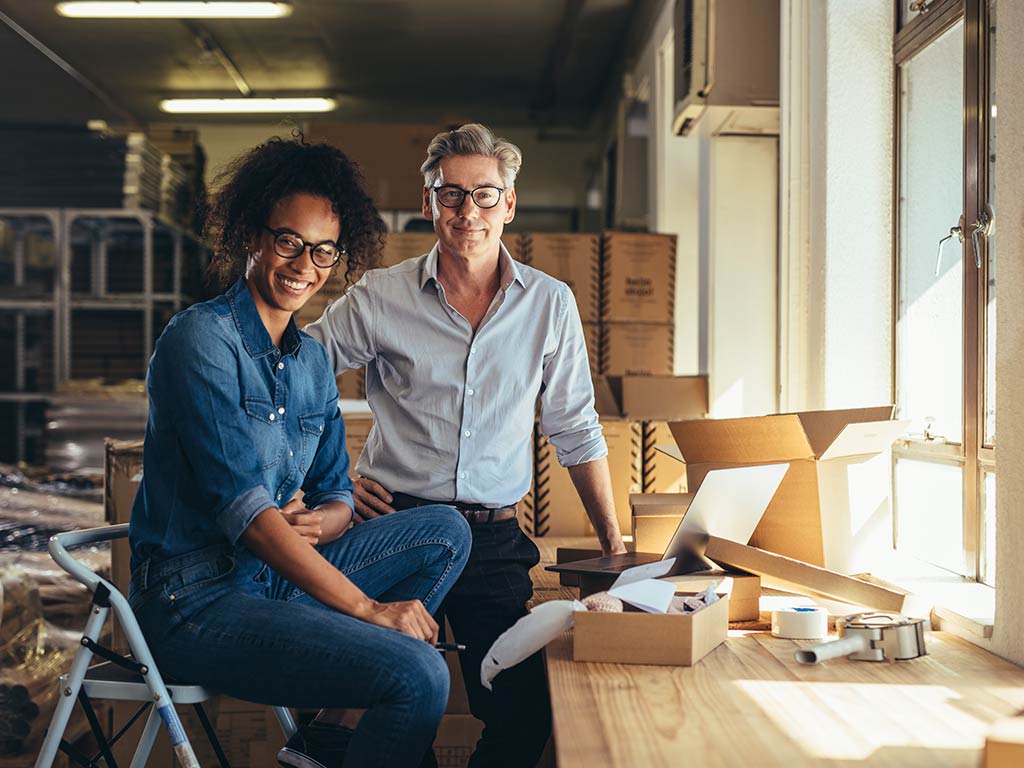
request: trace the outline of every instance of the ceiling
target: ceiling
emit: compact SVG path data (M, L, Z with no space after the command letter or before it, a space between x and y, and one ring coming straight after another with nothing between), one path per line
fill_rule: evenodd
M170 97L225 97L241 95L230 68L254 96L319 95L338 97L339 108L326 118L337 121L434 123L470 119L508 126L585 129L592 123L609 83L620 73L628 32L652 3L641 0L317 0L293 0L293 15L274 21L86 20L58 17L52 0L0 0L0 101L4 123L74 123L96 118L116 123L204 122L191 116L169 117L158 111L158 100ZM222 115L205 121L227 122ZM266 116L238 120L267 120Z

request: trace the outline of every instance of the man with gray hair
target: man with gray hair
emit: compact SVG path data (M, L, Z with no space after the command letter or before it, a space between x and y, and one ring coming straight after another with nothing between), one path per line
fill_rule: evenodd
M366 365L366 393L376 420L356 469L356 519L364 525L392 511L441 502L459 509L471 523L473 545L469 562L442 606L458 642L467 646L460 656L472 713L486 725L470 766L534 766L550 734L550 711L543 662L539 654L497 676L489 692L480 683L480 663L494 640L524 614L533 590L528 570L539 562L539 551L518 525L516 504L530 489L532 474L532 434L539 397L541 425L571 477L606 554L625 552L616 519L605 443L598 420L582 326L573 295L566 284L513 260L500 237L516 213L515 179L522 162L520 149L481 125L472 124L438 134L428 145L421 212L433 225L438 242L430 252L385 270L370 271L306 330L325 344L337 373Z

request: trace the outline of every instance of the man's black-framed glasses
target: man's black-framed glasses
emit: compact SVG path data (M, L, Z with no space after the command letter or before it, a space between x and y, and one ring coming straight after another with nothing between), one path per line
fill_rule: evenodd
M325 241L318 243L307 243L298 235L287 230L276 230L265 225L264 228L274 236L274 249L276 254L282 258L291 259L297 258L308 246L314 265L320 268L329 268L335 266L346 252L345 248L331 241Z
M431 188L436 194L439 202L442 206L453 209L461 207L466 196L470 196L478 207L484 209L489 209L494 207L498 204L505 189L500 187L492 186L481 186L469 191L455 185L442 185Z

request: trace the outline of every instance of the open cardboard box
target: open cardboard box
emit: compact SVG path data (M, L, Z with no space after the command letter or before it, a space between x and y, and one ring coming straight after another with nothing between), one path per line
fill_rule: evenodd
M655 614L638 611L611 613L580 611L575 614L573 629L573 659L577 661L684 666L692 666L724 641L728 633L729 595L720 592L720 600L695 612L686 614Z
M703 419L673 422L669 425L677 447L663 450L686 463L688 490L695 491L708 471L719 468L789 462L791 466L749 543L755 547L842 572L869 570L859 560L888 525L891 478L889 471L861 471L872 456L886 451L905 428L907 422L892 420L893 406L878 407L717 420ZM889 464L881 461L873 470L884 470Z

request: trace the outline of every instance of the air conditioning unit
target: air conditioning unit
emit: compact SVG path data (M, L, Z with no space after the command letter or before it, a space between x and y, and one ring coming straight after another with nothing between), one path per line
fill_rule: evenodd
M688 135L699 125L711 135L734 134L778 134L779 111L780 3L775 0L676 0L674 21L675 59L674 75L675 105L673 129L677 135Z

